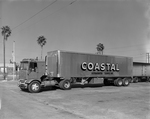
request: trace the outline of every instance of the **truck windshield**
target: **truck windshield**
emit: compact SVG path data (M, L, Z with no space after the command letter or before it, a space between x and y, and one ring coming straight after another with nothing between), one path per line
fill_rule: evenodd
M20 66L21 70L27 70L29 65L29 62L21 62Z

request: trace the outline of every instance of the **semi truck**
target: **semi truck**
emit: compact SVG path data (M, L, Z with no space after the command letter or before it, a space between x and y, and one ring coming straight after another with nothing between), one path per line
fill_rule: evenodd
M40 91L42 87L53 86L57 86L64 90L68 90L71 89L72 84L82 84L80 85L89 84L94 84L98 82L94 79L103 80L104 84L108 85L112 84L119 87L122 86L127 86L131 83L130 82L133 77L133 61L132 57L115 56L105 55L96 55L98 54L81 53L73 52L57 50L55 51L48 52L45 58L45 61L33 59L23 59L20 63L19 79L18 84L21 90L27 90L32 93L36 93Z

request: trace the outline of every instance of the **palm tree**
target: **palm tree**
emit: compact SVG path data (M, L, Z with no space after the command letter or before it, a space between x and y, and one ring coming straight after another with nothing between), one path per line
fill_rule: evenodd
M11 34L11 30L8 26L4 26L0 29L2 29L2 33L1 31L3 38L4 36L3 43L3 48L4 62L4 81L6 79L5 66L5 41L7 41L7 39Z
M43 36L39 36L37 40L37 42L41 47L41 58L42 60L43 47L46 43L46 38Z
M101 43L99 43L96 48L97 50L97 54L102 54L103 56L104 45Z

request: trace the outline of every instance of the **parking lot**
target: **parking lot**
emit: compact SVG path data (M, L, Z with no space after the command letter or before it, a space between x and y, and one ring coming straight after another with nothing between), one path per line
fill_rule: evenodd
M50 88L45 89L41 92L36 94L31 93L22 91L17 86L17 81L9 81L5 82L0 82L0 91L1 91L0 95L1 99L0 112L0 119L32 119L34 118L39 119L43 118L44 119L97 119L150 119L150 83L146 82L136 83L131 84L127 87L103 86L103 84L95 85L87 85L83 86L79 85L73 85L73 89L65 91L58 88Z

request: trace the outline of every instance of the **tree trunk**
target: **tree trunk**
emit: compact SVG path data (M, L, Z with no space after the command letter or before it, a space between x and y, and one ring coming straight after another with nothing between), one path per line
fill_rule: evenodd
M41 59L42 59L43 47L41 47Z
M5 43L6 37L4 33L3 46L3 51L4 63L4 70L3 75L5 81L6 79L5 66Z

